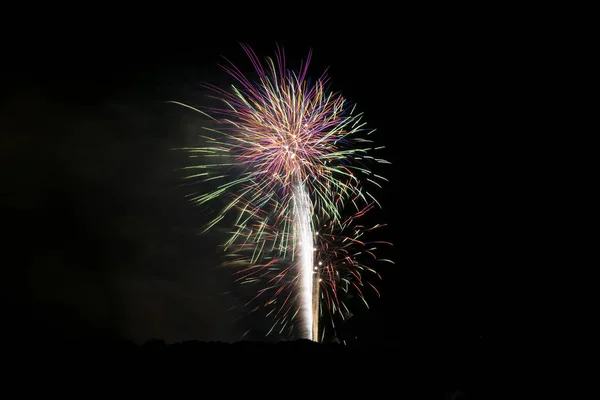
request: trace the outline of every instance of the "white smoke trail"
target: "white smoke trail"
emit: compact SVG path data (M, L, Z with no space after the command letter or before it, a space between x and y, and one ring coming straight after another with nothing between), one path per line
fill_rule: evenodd
M298 255L300 259L298 263L300 270L299 294L300 298L300 313L303 323L302 333L304 338L311 340L317 340L313 334L313 276L314 246L313 235L311 227L311 203L308 195L302 183L297 183L294 188L294 206L295 226Z

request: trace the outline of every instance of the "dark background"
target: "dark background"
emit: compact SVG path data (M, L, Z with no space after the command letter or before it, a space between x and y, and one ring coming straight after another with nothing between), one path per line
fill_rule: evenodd
M134 29L125 22L51 24L28 39L19 35L5 51L2 107L0 112L2 193L6 247L3 283L5 334L12 337L113 337L142 342L154 337L166 340L235 341L260 322L245 322L239 302L227 292L232 291L228 276L216 270L218 235L198 236L203 213L186 202L178 170L185 158L170 148L191 144L198 125L191 114L162 101L202 102L199 82L226 83L227 79L217 66L223 54L248 70L248 63L237 41L249 44L261 56L273 55L276 41L285 47L289 64L294 67L313 48L312 77L328 66L333 86L363 110L370 126L377 129L377 142L387 146L386 157L394 163L384 174L391 180L378 197L385 211L379 216L390 225L383 233L395 244L391 257L396 265L382 269L381 297L368 312L359 311L344 332L348 339L403 347L415 341L453 343L495 340L512 327L506 325L506 306L515 301L506 285L524 261L515 254L525 245L512 222L520 191L512 180L521 127L515 122L522 111L522 93L515 92L516 81L521 81L520 56L527 44L507 50L508 28L489 29L492 19L447 18L441 13L376 20L366 15L349 30L333 22L323 31L301 22L286 35L251 25L237 30L197 23L181 9L173 16L140 17ZM288 25L280 18L276 26Z

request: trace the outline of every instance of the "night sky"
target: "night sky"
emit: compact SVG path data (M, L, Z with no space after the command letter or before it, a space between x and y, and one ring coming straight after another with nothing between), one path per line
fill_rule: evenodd
M249 44L261 56L273 55L276 41L285 47L289 64L295 67L312 47L311 77L319 75L328 65L333 87L358 105L393 165L383 172L390 181L377 196L384 207L377 220L390 225L380 234L395 244L390 256L397 264L382 269L381 299L373 302L371 311L359 311L345 331L346 337L373 343L408 343L414 340L486 340L498 324L496 310L504 295L499 284L510 261L505 249L512 245L505 227L515 195L506 189L504 152L507 128L503 114L510 110L507 92L510 65L495 52L491 41L457 29L452 33L404 30L395 34L373 32L350 39L309 35L292 39L246 32L239 35L210 35L207 28L198 31L188 28L184 33L154 34L149 40L140 33L96 35L84 45L66 37L38 38L21 57L12 57L2 78L4 88L0 116L3 225L6 237L3 290L7 334L30 338L106 336L143 342L153 337L167 340L238 341L248 329L264 329L263 322L246 317L226 272L217 269L219 234L198 235L206 216L187 202L179 170L187 156L170 149L192 144L199 125L192 114L162 101L171 100L202 104L204 93L197 84L227 82L227 76L217 66L223 55L249 70L247 60L237 41Z

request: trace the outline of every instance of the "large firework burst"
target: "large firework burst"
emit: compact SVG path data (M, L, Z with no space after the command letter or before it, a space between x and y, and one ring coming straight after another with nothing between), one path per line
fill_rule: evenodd
M284 50L278 47L275 59L267 58L264 66L250 47L242 46L256 71L256 79L247 78L232 62L222 68L238 82L227 91L207 84L222 105L218 108L199 109L179 102L172 102L199 112L212 119L214 126L206 129L203 135L206 145L187 149L200 163L187 167L191 172L186 178L216 183L214 190L194 195L191 200L200 206L216 199L227 199L224 208L205 226L205 232L231 213L235 215L234 228L224 246L230 258L225 264L236 266L241 280L262 282L259 295L275 288L274 295L267 300L267 304L278 304L277 320L286 326L301 311L304 337L315 339L315 290L314 258L316 227L326 221L330 228L346 229L350 220L346 217L348 205L354 208L351 214L364 212L365 205L379 204L368 188L370 184L378 188L385 179L371 172L370 163L388 163L370 154L377 149L368 137L372 132L342 95L328 90L328 77L324 74L311 85L306 77L311 55L301 64L297 73L286 69Z

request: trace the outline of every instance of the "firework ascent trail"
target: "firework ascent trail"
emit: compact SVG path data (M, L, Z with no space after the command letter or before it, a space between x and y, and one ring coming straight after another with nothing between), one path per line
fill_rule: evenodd
M317 314L316 319L313 313L314 307L312 302L319 299L313 299L313 289L314 285L313 278L315 275L313 270L314 260L314 250L313 233L311 227L311 213L310 200L302 182L295 183L294 198L294 212L295 218L294 222L297 241L297 247L299 255L299 260L297 264L299 269L300 283L299 289L301 298L300 310L303 321L303 336L308 339L315 340L314 336L313 327L314 321L319 319Z

